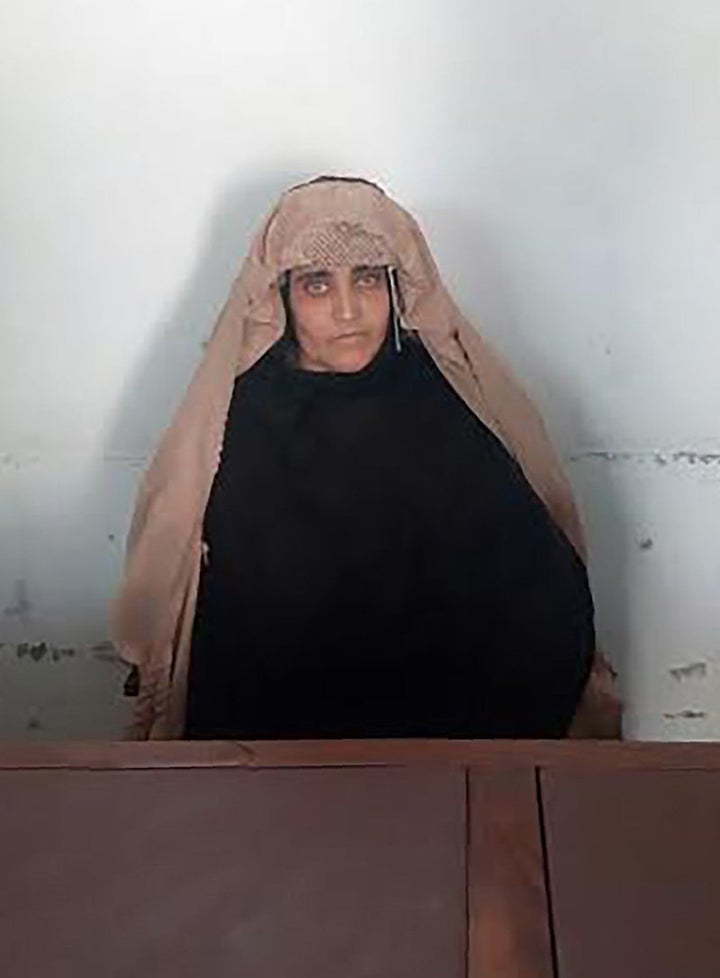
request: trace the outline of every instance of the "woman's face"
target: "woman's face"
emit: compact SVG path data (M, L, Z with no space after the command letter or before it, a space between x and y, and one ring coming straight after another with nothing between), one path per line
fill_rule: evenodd
M356 372L369 364L383 343L389 322L390 304L386 272L383 266L343 266L331 269L298 267L290 270L289 301L299 348L300 366L313 371Z

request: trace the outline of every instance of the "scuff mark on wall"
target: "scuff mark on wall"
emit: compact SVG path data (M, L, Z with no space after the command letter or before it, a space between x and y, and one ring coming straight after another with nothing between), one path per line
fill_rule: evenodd
M668 720L683 719L689 719L693 720L706 718L707 714L706 711L696 709L689 708L676 712L667 712L663 713L663 717Z
M30 657L34 662L39 662L49 656L55 663L63 658L70 658L75 656L76 650L71 647L60 647L51 645L43 641L38 643L21 643L16 646L16 656L20 659Z
M103 461L113 463L121 463L129 465L132 468L144 468L148 462L148 456L139 456L116 453L108 453L103 456Z
M617 461L629 461L633 460L633 453L604 450L604 451L596 450L571 455L567 456L567 461L574 462L590 459L610 462Z
M33 606L28 594L27 582L23 579L19 579L14 582L14 603L4 608L3 614L9 616L17 616L22 624L26 624L31 615L33 610Z
M698 661L668 669L670 675L679 682L689 678L706 678L708 670L706 661Z
M26 454L20 453L3 453L0 457L0 465L20 470L23 466L36 464L40 462L40 455L35 453L30 453Z
M650 551L654 546L654 542L652 538L648 537L641 540L638 545L640 549L644 551Z
M75 648L71 646L58 646L44 641L34 643L24 642L15 645L15 654L18 659L28 658L34 662L51 661L56 662L79 655L84 652L89 652L93 658L99 661L111 663L123 663L122 659L110 641L104 641L80 648ZM10 643L0 643L0 648L11 648Z
M93 655L96 660L113 663L123 663L124 661L117 652L112 642L106 640L90 646L89 650Z
M675 462L686 461L691 465L699 463L705 465L715 464L720 463L720 453L713 452L705 453L687 450L674 452L672 457Z
M107 652L113 650L114 646L108 639L90 646L90 652Z
M642 464L651 463L660 466L666 466L670 464L687 464L693 466L700 465L709 466L720 465L720 452L706 452L689 449L680 450L641 452L610 450L595 450L571 454L566 456L566 462L574 463L586 460L595 460L607 462L626 462Z
M127 671L113 661L100 661L91 650L93 645L105 647L103 641L82 641L72 644L69 635L64 645L46 640L20 643L5 641L0 660L0 738L43 740L69 739L78 740L101 738L113 740L123 738L130 718L132 705L123 697L123 683ZM100 629L94 636L103 636Z
M124 661L118 653L109 651L107 652L98 652L94 653L94 658L99 661L107 662L111 663L124 664Z

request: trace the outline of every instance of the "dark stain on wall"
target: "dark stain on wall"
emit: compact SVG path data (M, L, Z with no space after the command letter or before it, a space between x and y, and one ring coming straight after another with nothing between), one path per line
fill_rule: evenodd
M720 453L711 452L703 453L687 450L674 452L672 456L674 462L678 462L685 461L692 465L698 464L707 465L715 464L720 462Z
M708 670L707 663L703 661L698 661L674 667L669 669L669 673L676 681L680 682L686 679L693 678L706 679Z
M56 662L64 658L71 658L75 656L76 650L71 647L60 647L48 644L45 641L36 643L21 643L16 646L16 654L19 659L28 657L36 663L48 658Z
M701 465L705 466L720 465L720 452L704 452L689 449L666 452L657 451L651 452L637 452L606 450L595 450L572 454L567 456L568 462L576 462L586 460L595 460L609 462L629 462L643 464L647 462L652 462L659 466L666 466L672 463L676 464Z

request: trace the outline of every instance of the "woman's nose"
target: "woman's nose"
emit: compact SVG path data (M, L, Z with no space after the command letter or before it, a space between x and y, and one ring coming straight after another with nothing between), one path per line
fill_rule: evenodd
M358 308L357 296L352 282L341 281L336 284L334 291L334 304L333 313L335 318L339 321L346 321L356 319Z

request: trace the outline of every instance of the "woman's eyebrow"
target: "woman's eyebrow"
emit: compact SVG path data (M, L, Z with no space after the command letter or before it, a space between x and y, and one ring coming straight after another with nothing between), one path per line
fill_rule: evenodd
M324 268L308 268L306 269L301 269L297 270L295 275L296 279L303 280L310 278L316 279L321 278L326 278L330 276L329 270Z

